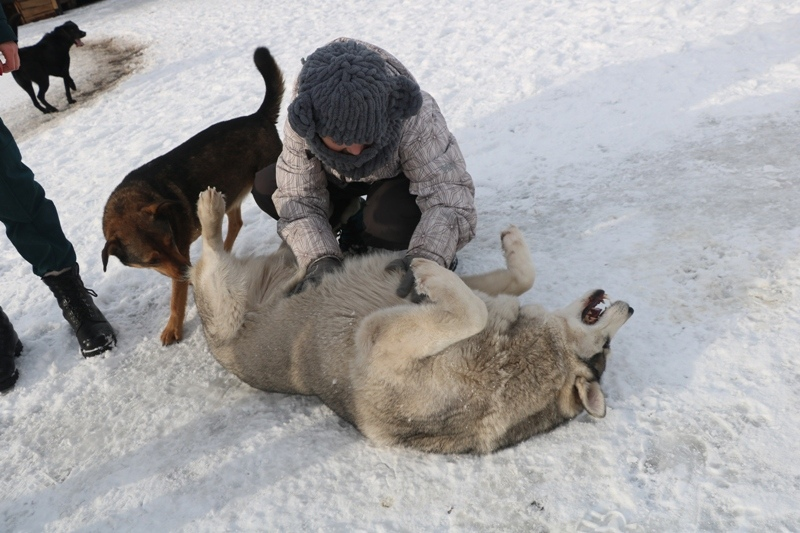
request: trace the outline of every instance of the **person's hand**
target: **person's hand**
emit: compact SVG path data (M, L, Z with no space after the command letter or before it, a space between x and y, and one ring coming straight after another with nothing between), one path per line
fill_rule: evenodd
M289 296L297 294L310 287L318 285L322 277L328 273L336 271L342 267L342 263L339 258L332 256L326 256L318 259L312 262L307 268L305 277L288 293Z
M396 293L399 297L404 298L410 295L412 303L419 303L425 300L426 296L417 292L415 288L415 277L413 272L410 267L411 261L416 257L412 255L406 255L405 257L396 259L390 262L385 269L388 271L398 271L404 274L397 289Z
M0 75L14 71L18 69L20 65L18 47L16 43L12 41L8 41L0 44L0 54L2 54L4 58L2 65L2 69L0 69Z

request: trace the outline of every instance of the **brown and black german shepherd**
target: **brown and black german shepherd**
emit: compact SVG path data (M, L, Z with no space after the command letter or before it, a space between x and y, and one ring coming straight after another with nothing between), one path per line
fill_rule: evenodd
M284 88L282 72L267 48L261 47L254 52L254 61L266 84L266 93L260 108L252 115L237 118L213 125L172 150L129 173L111 194L104 209L103 228L106 243L102 251L104 272L110 256L115 256L126 266L154 269L173 279L169 322L160 336L164 346L181 340L188 292L187 269L190 265L190 244L200 236L201 229L195 208L199 193L211 186L224 193L227 200L228 230L224 245L226 250L230 250L243 224L240 206L251 190L255 173L276 161L283 147L275 125L279 114Z

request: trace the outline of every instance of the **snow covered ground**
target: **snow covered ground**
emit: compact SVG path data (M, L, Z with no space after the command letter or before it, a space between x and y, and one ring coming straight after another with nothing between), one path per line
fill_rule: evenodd
M72 50L78 103L57 115L43 116L8 75L0 78L0 115L17 137L24 158L59 209L65 231L76 247L85 281L119 334L119 347L103 358L84 360L50 293L5 239L0 239L0 301L25 343L17 388L0 399L0 531L800 531L800 415L800 4L794 0L652 0L647 2L526 0L354 0L347 2L106 0L19 28L23 46L69 18L87 32L86 47ZM604 420L580 417L566 426L490 456L435 456L373 446L315 399L262 393L240 383L212 360L191 302L182 344L163 348L158 339L168 315L170 281L154 272L129 269L113 259L103 274L101 213L107 197L125 174L213 123L255 111L263 96L263 84L251 61L255 46L269 46L292 84L303 56L342 34L371 41L394 53L438 101L461 146L476 185L479 234L459 255L462 274L501 266L498 233L513 221L529 239L538 272L536 287L522 299L556 309L597 286L636 307L636 314L620 332L603 382L610 410ZM255 254L278 246L275 224L249 200L244 205L245 226L234 249ZM47 97L60 109L67 107L59 79L53 81ZM106 63L115 52L128 58L111 78Z

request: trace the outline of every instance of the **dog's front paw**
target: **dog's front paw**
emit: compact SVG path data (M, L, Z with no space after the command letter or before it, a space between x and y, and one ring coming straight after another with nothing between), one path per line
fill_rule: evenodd
M198 217L203 225L206 226L221 223L223 217L225 213L225 199L223 194L210 186L208 189L200 193L197 206Z
M161 334L160 338L163 346L167 346L173 344L182 340L182 325L173 324L171 319L168 324Z

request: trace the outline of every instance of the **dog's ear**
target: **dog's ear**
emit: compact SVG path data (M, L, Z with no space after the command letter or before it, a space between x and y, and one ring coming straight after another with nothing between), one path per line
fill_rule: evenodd
M110 255L117 255L119 247L119 243L117 239L112 239L111 241L107 241L102 251L102 257L103 271L106 272L107 267L108 259Z
M152 203L142 208L142 212L146 213L154 217L161 216L165 215L173 205L179 205L179 202L170 200L166 200L164 201Z
M588 382L584 377L578 377L575 383L575 387L581 402L588 413L594 417L601 418L605 416L606 412L606 405L604 395L598 382Z

